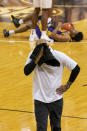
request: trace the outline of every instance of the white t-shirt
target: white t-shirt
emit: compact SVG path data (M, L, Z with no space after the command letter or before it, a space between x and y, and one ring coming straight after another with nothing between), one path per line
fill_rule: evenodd
M77 64L76 62L66 55L64 53L51 49L51 51L54 57L60 62L60 66L58 67L59 66L55 66L57 67L49 65L45 64L45 63L40 66L36 65L35 70L34 68L33 81L33 99L36 100L37 100L47 103L53 102L62 98L63 96L64 95L59 95L56 93L56 89L61 86L61 84L63 73L64 66L68 68L69 70L73 70ZM28 57L28 59L26 63L27 64L31 62L30 56L32 52L31 52Z

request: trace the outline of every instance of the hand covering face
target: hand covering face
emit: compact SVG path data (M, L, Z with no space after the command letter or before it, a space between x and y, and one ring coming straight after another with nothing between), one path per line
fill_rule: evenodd
M46 43L42 43L38 45L37 45L33 51L30 57L34 62L37 56L38 56L40 51L43 46L44 48L43 55L40 59L38 63L39 67L40 66L44 63L48 64L49 65L56 66L60 66L60 64L58 60L56 60L56 59L51 52L49 47Z

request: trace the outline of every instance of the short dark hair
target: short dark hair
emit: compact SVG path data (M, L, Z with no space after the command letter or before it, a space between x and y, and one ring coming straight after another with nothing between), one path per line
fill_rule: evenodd
M78 32L73 38L72 36L72 40L74 40L78 42L82 40L83 38L83 33L82 32Z

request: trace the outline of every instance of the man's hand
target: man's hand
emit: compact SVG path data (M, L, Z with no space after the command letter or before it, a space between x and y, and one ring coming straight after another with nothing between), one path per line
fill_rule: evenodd
M38 56L37 57L35 61L35 64L37 64L42 56L43 56L43 52L44 48L42 47L40 51Z
M60 95L62 94L70 88L70 84L67 83L66 85L62 85L58 88L56 89L56 93Z

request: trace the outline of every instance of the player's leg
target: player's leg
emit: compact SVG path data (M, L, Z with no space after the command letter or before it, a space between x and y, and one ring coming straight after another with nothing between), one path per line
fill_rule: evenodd
M50 8L48 14L49 12L48 17L48 24L47 22L48 26L47 24L48 28L50 25L54 25L52 18L53 13L52 15L54 7L54 5L56 0L52 0L52 8Z
M52 6L49 10L49 17L52 17L52 14L55 2L56 2L56 0L52 0Z
M48 12L49 14L49 9L42 9L42 31L46 31L47 29L47 21L49 16Z
M36 26L38 21L38 17L40 12L40 8L35 8L32 18L32 28L35 29L36 29Z
M30 29L31 27L29 25L25 25L24 27L19 28L15 30L8 30L4 29L3 31L4 37L7 37L13 34L20 33L24 32Z
M40 0L33 0L33 6L35 7L34 12L32 16L32 27L30 36L29 41L31 41L31 42L35 40L38 40L38 38L36 34L36 26L38 21L38 17L40 12Z
M33 13L32 13L30 14L29 14L23 18L20 19L15 17L14 15L11 15L11 20L17 29L21 24L28 22L26 21L31 21L32 19L32 17Z
M56 0L53 0L52 3L52 7L54 7Z
M23 23L27 23L25 22L32 20L32 17L33 13L31 13L29 14L23 18Z
M38 21L38 17L40 10L40 8L35 8L32 18L32 27L30 36L29 41L31 41L31 42L35 40L38 40L38 37L36 33L36 26Z
M48 117L48 109L45 103L35 100L34 103L35 109L34 107L35 112L35 116L36 120L37 131L47 131L47 127Z
M15 33L20 33L25 32L30 29L31 29L31 26L27 25L24 26L16 30L15 29Z
M42 9L42 32L41 39L45 39L50 42L53 42L53 40L48 37L46 33L47 27L47 23L49 15L49 13L52 8L52 0L48 1L50 0L43 0L45 1L41 0L40 6Z
M49 115L50 119L51 131L61 131L61 119L63 104L63 99L61 99L59 100L54 102L49 105L49 109L50 113Z

